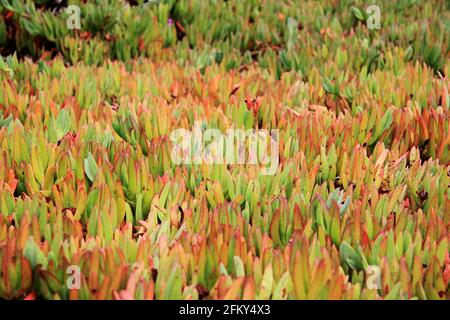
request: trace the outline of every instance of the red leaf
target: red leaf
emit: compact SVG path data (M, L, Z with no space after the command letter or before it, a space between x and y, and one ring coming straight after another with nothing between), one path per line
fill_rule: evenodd
M36 293L33 291L25 297L24 300L35 300L36 298Z

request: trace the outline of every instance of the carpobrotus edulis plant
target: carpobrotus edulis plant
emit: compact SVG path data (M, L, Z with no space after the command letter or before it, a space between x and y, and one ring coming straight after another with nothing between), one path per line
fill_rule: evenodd
M50 1L0 0L0 299L449 299L450 261L449 251L450 187L449 7L445 1L381 1L381 28L370 29L364 1L216 1L214 6L203 0L161 1L104 1L103 5L82 1L67 1L79 8L80 28L71 28L67 22L73 13ZM197 124L206 132L269 132L267 148L247 141L227 149L245 154L243 161L210 161L200 154L199 161L174 161L172 132L194 132ZM263 175L259 154L276 155L274 170ZM188 144L188 154L199 145ZM227 147L218 143L213 153Z

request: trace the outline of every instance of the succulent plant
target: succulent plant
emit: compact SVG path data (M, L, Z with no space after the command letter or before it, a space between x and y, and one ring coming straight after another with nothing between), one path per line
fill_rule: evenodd
M81 30L68 30L64 8L54 8L51 1L0 0L0 64L0 299L449 299L450 264L449 247L450 201L450 126L448 12L443 1L416 2L413 9L409 1L381 2L383 26L380 30L368 30L363 1L216 1L213 6L202 0L162 1L105 1L101 6L93 2L67 1L81 7ZM198 121L206 129L278 130L279 165L274 175L262 175L254 164L175 164L171 159L171 131L178 129L192 130ZM79 288L68 285L74 274L67 270L79 270ZM370 286L374 268L379 271L376 288Z

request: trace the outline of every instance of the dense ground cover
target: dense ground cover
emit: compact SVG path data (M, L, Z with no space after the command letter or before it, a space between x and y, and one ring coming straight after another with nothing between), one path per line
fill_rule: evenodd
M449 3L445 1L380 1L381 29L368 30L365 1L202 1L68 1L81 9L81 30L68 30L65 3L58 7L51 1L0 1L0 6L0 122L0 298L93 299L412 299L448 299L450 275L449 237L450 191ZM171 132L180 128L191 130L197 120L206 128L279 129L279 165L275 175L261 175L260 168L252 164L175 164L171 159ZM73 271L80 269L80 288L73 288Z

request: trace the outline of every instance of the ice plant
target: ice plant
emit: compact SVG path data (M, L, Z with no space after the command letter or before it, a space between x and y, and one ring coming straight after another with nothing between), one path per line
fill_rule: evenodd
M72 1L81 7L82 30L67 30L65 10L53 10L48 2L0 0L0 299L449 299L450 263L449 250L450 198L450 75L448 11L442 1L423 1L414 9L395 1L384 4L381 30L368 30L362 1L305 1L301 3L276 1L217 1L213 7L200 0L157 2L145 6L110 0L101 7L85 1ZM232 147L238 155L239 147L250 161L173 161L172 154L177 141L170 136L174 132L191 132L200 122L202 131L277 132L276 169L266 176L254 162L262 151L249 140ZM72 269L80 271L78 287L71 286ZM417 12L427 12L426 17L417 18Z

